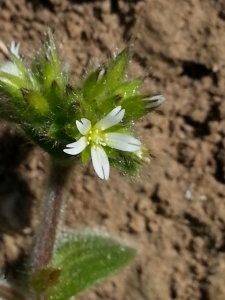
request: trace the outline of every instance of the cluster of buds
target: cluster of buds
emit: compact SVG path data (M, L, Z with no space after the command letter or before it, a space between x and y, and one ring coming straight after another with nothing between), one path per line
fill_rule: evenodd
M138 175L141 166L148 157L148 150L132 131L131 124L148 113L154 110L164 102L164 97L160 95L149 97L141 95L140 88L143 80L139 78L126 81L126 73L130 58L130 50L126 49L110 61L107 65L103 65L88 72L79 86L73 86L67 69L62 66L53 37L50 33L41 51L32 59L29 69L19 54L19 46L13 42L10 49L11 61L7 61L0 66L0 118L17 124L31 140L51 155L54 160L61 164L68 164L76 162L81 158L82 162L86 163L91 159L94 168L99 177L103 179L109 179L110 164L132 176Z

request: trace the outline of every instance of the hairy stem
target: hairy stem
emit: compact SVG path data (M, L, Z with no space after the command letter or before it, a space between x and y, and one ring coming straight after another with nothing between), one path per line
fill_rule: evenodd
M34 249L33 266L34 269L42 268L46 266L49 262L51 258L56 235L57 228L60 218L60 213L62 205L64 187L67 180L70 167L63 167L52 162L50 173L50 180L46 192L44 196L43 211L42 219L40 223L40 226L36 242Z

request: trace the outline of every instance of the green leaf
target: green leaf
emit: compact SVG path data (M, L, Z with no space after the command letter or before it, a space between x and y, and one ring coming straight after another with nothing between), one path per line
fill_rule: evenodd
M60 270L61 272L58 282L55 286L49 288L46 292L47 299L56 300L67 300L71 297L88 288L130 263L135 257L137 251L133 248L115 240L110 237L87 233L81 233L60 244L56 250L51 263L52 268Z

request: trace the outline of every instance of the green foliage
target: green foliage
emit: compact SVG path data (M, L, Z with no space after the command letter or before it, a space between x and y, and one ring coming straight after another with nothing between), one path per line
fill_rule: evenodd
M116 58L110 62L108 68L106 75L105 84L107 86L108 90L112 92L119 86L124 82L124 78L127 70L130 57L130 53L127 47L125 50L121 52L118 56L114 57Z
M50 262L51 267L44 270L37 271L32 276L31 282L35 290L41 292L45 291L45 295L47 299L58 300L67 300L71 297L90 287L94 284L102 280L128 264L135 258L136 250L133 248L115 240L107 236L103 236L95 234L80 233L73 237L61 242L56 249L51 264Z
M77 160L77 156L70 156L63 152L67 144L75 141L80 138L80 133L77 128L76 121L84 118L91 120L92 126L109 113L114 107L121 106L125 109L125 115L123 121L120 125L129 131L130 123L140 118L157 107L157 100L152 101L151 98L145 97L140 94L141 79L126 80L126 74L130 59L130 50L126 49L116 56L106 64L88 72L80 86L76 87L71 84L70 75L67 69L65 69L61 63L56 45L53 36L49 32L47 41L31 61L31 69L27 68L23 60L12 54L12 64L14 72L3 72L0 65L0 118L17 123L30 139L51 155L58 163L65 164L70 164ZM127 174L134 173L138 174L138 166L144 161L140 160L138 162L132 161L132 155L128 153L124 153L122 159L120 152L111 154L112 162L116 167L119 160L121 164L120 169L125 171ZM83 162L87 162L91 158L87 153L83 153L82 158Z

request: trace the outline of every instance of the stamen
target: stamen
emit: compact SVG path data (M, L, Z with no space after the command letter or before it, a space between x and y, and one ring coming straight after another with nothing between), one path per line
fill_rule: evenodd
M102 130L104 130L104 127L100 128L102 129L93 129L88 132L87 137L87 145L90 145L95 149L99 148L99 146L103 146L103 147L107 146L108 136L108 134L102 133Z

